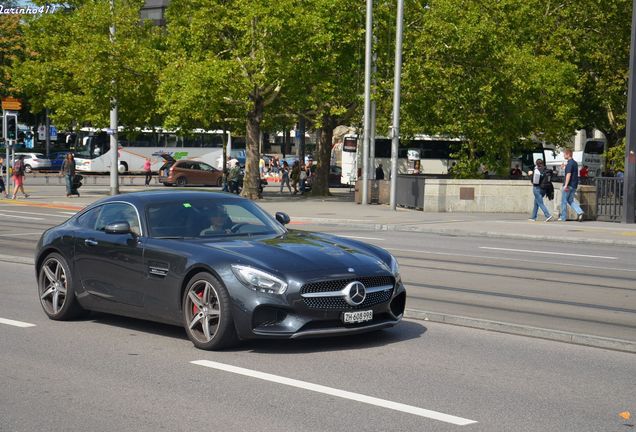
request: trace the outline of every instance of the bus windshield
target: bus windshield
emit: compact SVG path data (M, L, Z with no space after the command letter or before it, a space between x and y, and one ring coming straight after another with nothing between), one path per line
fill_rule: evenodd
M75 156L84 159L94 159L106 153L110 148L109 137L105 134L97 134L95 135L83 136L76 147Z

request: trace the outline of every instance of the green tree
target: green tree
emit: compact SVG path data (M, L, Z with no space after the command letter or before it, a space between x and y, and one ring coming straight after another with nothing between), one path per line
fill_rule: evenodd
M17 15L6 15L0 15L0 98L11 94L15 91L12 87L12 66L24 56L24 45L22 31L20 24L20 17ZM5 7L10 7L14 5L12 1L5 5Z
M88 123L97 127L106 127L109 123L110 100L113 95L118 101L120 123L129 127L153 125L158 122L155 99L159 73L161 45L160 30L149 23L141 23L139 15L143 0L116 0L115 5L115 17L111 13L108 2L84 0L70 2L68 9L59 9L56 13L30 17L25 24L25 40L29 56L16 67L16 84L29 98L34 112L47 108L51 109L51 117L57 124ZM109 27L114 18L117 30L114 44L109 39Z
M191 100L196 97L196 87L206 87L205 98L190 108L201 112L197 116L215 119L236 111L240 112L245 125L247 146L246 170L243 195L252 199L258 198L260 178L258 164L260 158L258 144L261 125L266 117L276 113L275 104L280 94L295 83L290 79L297 64L300 42L308 36L304 27L302 4L300 0L258 1L239 0L233 1L216 0L212 1L173 0L168 9L168 70L181 71L181 77L185 82L201 81L201 83L176 87L181 97ZM162 92L164 106L168 101L169 91Z
M404 51L403 120L405 133L421 132L446 134L464 138L462 148L457 154L460 160L455 170L462 175L471 176L476 174L480 163L487 165L490 171L507 172L512 148L519 138L536 136L554 142L570 135L575 123L578 93L576 68L571 64L542 49L534 27L536 21L528 21L528 13L540 3L509 0L487 3L477 0L433 0L424 8L421 3L410 3L407 13L415 15L407 29Z
M304 115L319 131L319 140L317 144L317 168L316 177L312 186L312 195L324 196L329 194L329 170L334 127L344 124L349 124L354 114L358 114L361 100L363 72L364 21L365 7L363 2L352 2L344 0L314 0L304 3L304 17L310 29L308 37L304 39L294 78L298 84L290 87L297 92L285 92L284 97L290 100L289 105L298 107L299 114Z

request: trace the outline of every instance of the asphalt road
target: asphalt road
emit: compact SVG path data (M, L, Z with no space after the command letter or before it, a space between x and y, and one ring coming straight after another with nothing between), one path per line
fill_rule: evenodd
M636 341L636 249L615 246L561 244L554 242L444 236L424 233L357 231L332 226L299 224L291 228L325 231L377 244L390 250L398 259L408 291L407 309L418 311L429 311L511 323L583 334ZM68 218L75 210L6 204L0 201L0 255L32 257L35 245L43 230Z
M248 341L236 349L222 352L206 352L194 349L181 328L96 313L75 322L50 322L40 309L31 266L0 261L0 296L0 431L62 430L67 431L180 431L203 430L226 431L449 431L453 430L498 431L628 431L617 413L634 408L636 364L631 354L432 323L405 321L391 330L361 336L299 341ZM35 325L31 327L17 327L8 319ZM451 422L469 423L463 427Z

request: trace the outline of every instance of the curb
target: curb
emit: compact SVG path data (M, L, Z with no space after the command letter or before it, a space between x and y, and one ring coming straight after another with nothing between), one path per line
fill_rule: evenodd
M312 223L318 225L333 225L351 228L364 229L374 231L417 232L450 236L481 237L498 238L522 240L544 240L553 242L556 241L564 243L581 244L587 244L619 246L636 247L636 242L618 240L583 238L559 237L543 235L505 233L485 231L467 231L459 229L447 228L434 228L424 227L417 225L381 224L345 222L341 219L329 219L291 216L292 221L296 221L306 223Z
M636 353L636 341L631 341L562 331L523 325L453 315L412 309L405 309L404 317L412 319L435 322L498 332L568 343L573 344L632 353Z

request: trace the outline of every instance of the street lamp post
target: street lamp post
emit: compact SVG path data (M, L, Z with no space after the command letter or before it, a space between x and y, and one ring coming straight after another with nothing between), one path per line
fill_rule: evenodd
M364 128L363 143L362 176L362 194L361 205L368 205L369 150L371 123L371 97L370 93L371 81L372 45L372 32L373 10L373 0L367 0L366 17L366 22L365 76L364 101Z
M630 58L629 77L628 96L627 119L625 154L625 163L623 197L623 223L636 223L636 210L635 206L636 196L636 120L634 117L636 114L636 86L636 60L635 56L636 42L636 0L633 0Z
M391 136L392 140L391 151L391 168L390 191L390 206L392 210L396 210L397 179L398 169L398 151L400 131L400 101L401 79L402 57L403 21L403 14L404 4L403 0L397 0L396 36L395 62L394 81L394 91Z
M118 168L119 164L118 159L118 104L116 96L116 82L114 77L111 82L110 115L110 123L109 132L111 156L110 183L110 194L115 195L119 194L118 174ZM115 13L114 0L110 0L111 17L110 34L110 38L111 46L114 52L115 34L116 30L115 25Z

